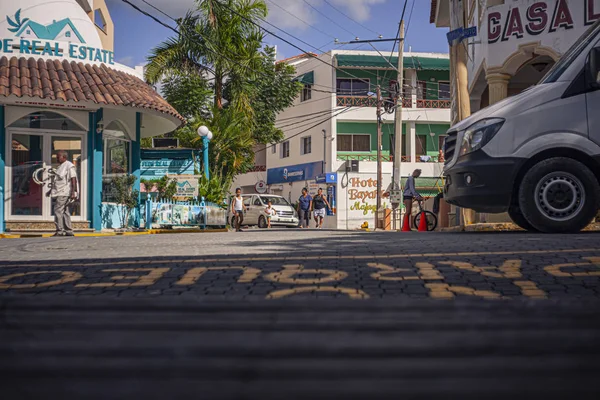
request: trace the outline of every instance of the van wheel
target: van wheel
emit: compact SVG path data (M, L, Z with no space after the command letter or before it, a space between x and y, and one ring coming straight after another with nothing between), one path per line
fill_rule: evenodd
M550 233L569 232L578 232L589 224L596 214L600 201L600 185L592 172L584 164L569 158L557 157L542 161L532 167L525 175L520 185L519 194L519 207L526 220L535 228L542 232Z
M522 213L518 206L514 205L511 205L508 210L508 214L512 221L518 226L523 229L529 231L535 232L539 231L530 224Z
M267 228L267 224L266 219L265 217L261 215L259 218L258 223L258 227L262 229L263 229Z

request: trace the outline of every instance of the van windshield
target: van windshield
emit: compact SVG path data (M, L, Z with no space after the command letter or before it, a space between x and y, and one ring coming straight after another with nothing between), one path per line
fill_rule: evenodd
M266 204L270 201L271 201L272 205L285 205L289 206L290 205L288 201L285 198L276 196L260 196L263 203Z
M571 47L551 69L545 77L541 80L540 84L556 82L565 71L587 46L594 40L595 40L600 32L600 21L597 21L594 25L587 30Z

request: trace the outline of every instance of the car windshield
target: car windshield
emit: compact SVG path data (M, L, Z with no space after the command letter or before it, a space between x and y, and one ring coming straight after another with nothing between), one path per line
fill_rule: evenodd
M572 63L580 54L597 36L600 31L600 21L597 21L594 25L585 32L571 47L551 69L541 81L540 84L556 82L560 77L569 67Z
M285 198L276 196L261 196L261 199L265 205L266 203L267 205L268 201L271 201L272 205L285 205L289 206L290 205L288 201Z

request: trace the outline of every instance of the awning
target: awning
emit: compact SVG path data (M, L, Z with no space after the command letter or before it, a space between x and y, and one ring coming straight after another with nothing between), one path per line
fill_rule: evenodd
M314 83L314 71L309 71L311 72L308 72L295 78L294 79L294 80L304 84L313 85Z
M347 67L370 68L392 69L391 65L396 66L398 62L398 57L394 56L390 58L372 55L349 55L339 54L336 56L338 68ZM404 56L404 69L428 70L449 71L450 67L449 59L445 58L440 58L416 56Z

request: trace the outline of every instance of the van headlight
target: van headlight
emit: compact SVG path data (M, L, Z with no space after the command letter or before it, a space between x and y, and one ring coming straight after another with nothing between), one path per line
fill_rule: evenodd
M465 130L459 155L461 156L480 149L486 145L491 140L504 124L505 120L501 118L490 118L481 120L475 123Z

